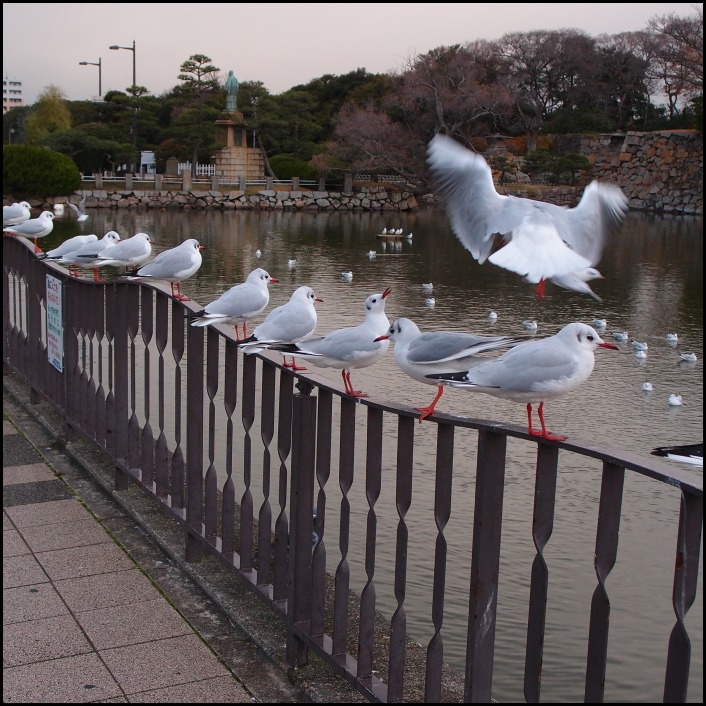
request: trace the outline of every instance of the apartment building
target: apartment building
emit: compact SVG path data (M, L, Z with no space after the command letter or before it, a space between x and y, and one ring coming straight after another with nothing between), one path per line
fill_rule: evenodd
M24 103L22 93L22 81L10 80L6 75L3 80L3 114L7 113L12 108L19 107L23 107Z

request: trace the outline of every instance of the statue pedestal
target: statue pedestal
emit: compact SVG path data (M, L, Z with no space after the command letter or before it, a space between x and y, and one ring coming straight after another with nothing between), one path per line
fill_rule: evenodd
M215 158L216 175L221 179L235 181L241 177L252 180L264 180L264 159L259 148L248 148L247 143L246 124L241 113L236 111L228 113L228 117L214 121L218 131L217 139L226 146L216 151Z

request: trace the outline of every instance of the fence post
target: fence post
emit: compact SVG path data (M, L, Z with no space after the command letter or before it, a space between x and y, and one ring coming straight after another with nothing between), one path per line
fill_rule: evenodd
M244 175L240 175L238 179L238 189L242 191L246 191L246 178Z
M301 383L297 386L303 392L293 396L291 484L290 495L291 520L289 542L289 585L287 607L287 633L286 652L287 662L292 666L302 666L308 663L308 649L305 644L295 633L295 627L310 634L311 628L313 502L315 467L315 449L316 409L317 398L310 395L313 386Z
M211 190L216 191L219 189L219 179L217 174L213 174L211 178Z
M192 187L191 169L182 171L182 191L190 191Z
M292 191L298 191L300 187L300 181L299 177L292 177Z
M319 191L323 191L322 192L326 190L325 180L324 178L320 178L319 183Z
M163 175L161 174L155 174L155 190L161 191L162 190L163 180Z
M265 186L266 190L272 190L273 186L273 179L271 176L267 176L269 177L266 177L266 184Z
M353 180L351 172L346 172L344 176L344 182L343 193L352 193L353 189Z
M125 176L125 190L130 192L133 188L133 175L130 173L126 173Z
M103 187L103 177L102 173L98 172L94 173L95 187L97 189L102 189Z

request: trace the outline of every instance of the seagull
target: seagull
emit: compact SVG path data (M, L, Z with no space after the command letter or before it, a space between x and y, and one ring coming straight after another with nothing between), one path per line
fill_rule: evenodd
M536 320L526 320L521 323L526 330L536 332L538 329L538 325Z
M634 349L638 351L644 351L648 350L648 344L645 342L639 342L633 339L631 339L631 343Z
M670 343L674 343L675 345L678 341L678 334L676 333L668 333L667 336L667 341Z
M567 437L552 434L546 429L543 412L545 402L556 399L577 388L589 378L595 365L595 352L596 348L617 349L615 344L604 341L593 328L583 323L575 322L566 325L554 336L521 343L497 358L478 363L465 372L453 371L428 375L431 379L472 392L481 392L527 405L528 434L550 440L564 441ZM532 405L537 403L541 432L532 427Z
M296 343L312 335L317 325L317 314L314 303L324 301L317 297L313 289L308 286L301 286L295 290L286 304L277 307L270 312L261 324L255 328L252 335L240 342L244 353L249 354L262 351L267 344L278 343ZM297 366L295 356L289 364L286 356L283 352L283 364L285 368L290 368L294 371L305 371L305 367Z
M353 275L352 271L349 271L345 272L345 271L341 273L342 277L343 280L349 282L353 280Z
M181 293L181 282L195 274L202 265L202 256L200 251L205 248L195 239L186 239L179 246L160 252L155 259L141 267L134 275L127 277L133 281L149 280L153 279L170 282L172 297L179 301L191 301Z
M703 466L703 442L684 445L657 447L652 450L650 454L664 457L670 460L679 461L699 466Z
M10 205L3 206L3 227L17 225L23 223L31 218L31 207L29 203L25 201L22 201L18 203L16 202Z
M56 217L63 217L65 213L65 208L63 203L58 203L53 205L53 211Z
M91 241L77 249L65 254L58 259L59 264L68 266L70 273L73 277L78 277L77 268L88 269L93 269L94 282L100 281L96 264L96 261L100 253L117 245L121 239L118 233L114 231L109 231L99 240Z
M679 357L681 361L690 362L696 362L697 360L697 355L694 353L684 353L679 355Z
M255 257L258 259L260 259L262 255L262 253L260 249L257 249L255 252Z
M683 406L683 399L681 394L674 393L669 396L668 401L669 406Z
M34 240L34 252L37 254L44 254L37 244L37 239L45 236L52 232L55 214L50 211L44 211L36 218L27 220L16 225L7 227L3 226L3 232L16 236L22 236Z
M600 319L594 318L592 322L592 324L595 329L600 330L605 329L607 325L607 320L605 319Z
M85 213L86 195L84 194L78 206L70 202L66 204L70 209L77 217L77 222L82 222L86 221L90 217Z
M377 254L378 253L374 250L370 250L367 255L368 258L371 259L371 260L376 258Z
M135 268L140 266L147 262L151 255L153 239L146 233L139 232L131 237L123 240L107 250L99 253L94 263L95 267L109 266L129 268Z
M487 260L500 267L515 272L537 286L537 296L543 297L545 280L556 281L560 286L584 292L589 289L585 278L590 276L588 268L594 268L600 259L606 238L622 221L627 210L627 198L618 187L594 181L586 188L578 205L569 209L545 202L498 194L493 183L491 169L483 157L465 148L448 136L436 134L428 145L427 160L438 187L454 232L461 243L481 265ZM500 236L503 246L493 252L496 236Z
M408 240L412 240L413 238L413 232L411 232L404 236Z
M429 297L425 299L424 304L428 307L434 307L436 302L435 298L433 297Z
M644 382L641 387L642 391L649 392L653 391L653 387L652 383L648 382Z
M288 261L288 265L289 269L295 269L297 266L297 260L295 259L289 259Z
M376 341L389 340L394 343L394 358L399 368L410 377L419 382L437 385L437 393L430 405L415 408L421 413L419 419L420 423L434 412L436 405L443 393L445 387L442 383L429 379L428 374L436 372L465 372L480 359L475 356L483 352L515 345L527 339L501 336L481 336L468 333L442 331L422 333L418 327L411 319L399 318L392 323L387 333L375 339Z
M364 306L365 314L365 321L358 326L339 329L326 335L308 339L295 344L272 344L267 348L302 358L319 367L340 369L346 394L356 397L368 397L366 393L352 389L351 370L371 366L382 358L389 346L389 340L374 340L386 332L390 324L385 312L386 299L391 290L387 288L381 293L372 294L366 298Z
M422 289L423 289L425 293L429 293L430 294L433 290L433 283L429 282L430 283L423 283L422 285Z
M247 338L247 321L261 313L268 306L270 295L268 284L272 282L277 284L278 279L271 277L267 271L261 268L255 268L247 277L245 281L232 287L217 299L209 304L203 309L193 315L191 325L201 327L216 324L230 324L234 326L237 342L244 342ZM238 327L242 323L242 338L238 338Z
M59 246L45 253L42 259L57 260L63 256L75 251L88 244L97 242L98 238L96 234L88 234L75 236L66 240Z
M498 316L498 314L494 311L490 311L488 315L488 319L493 322L497 320Z
M612 335L614 339L622 342L627 341L629 337L629 335L627 331L613 331Z

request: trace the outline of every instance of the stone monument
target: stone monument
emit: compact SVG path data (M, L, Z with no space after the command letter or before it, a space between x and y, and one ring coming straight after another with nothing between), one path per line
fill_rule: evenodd
M217 140L226 146L216 152L215 158L216 176L222 181L235 181L241 178L255 180L260 180L264 178L264 158L259 149L247 147L246 123L242 113L237 110L237 100L239 88L239 83L233 71L230 70L224 86L226 93L224 116L214 122L218 127Z

